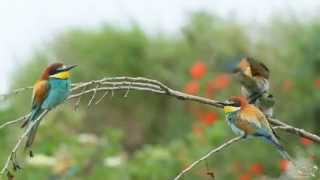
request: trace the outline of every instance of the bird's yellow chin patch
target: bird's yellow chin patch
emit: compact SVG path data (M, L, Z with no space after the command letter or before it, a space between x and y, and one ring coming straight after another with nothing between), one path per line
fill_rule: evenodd
M234 112L240 110L240 107L226 106L224 106L224 112L227 113Z
M64 71L50 76L52 78L64 79L68 79L70 76L70 72L68 71Z

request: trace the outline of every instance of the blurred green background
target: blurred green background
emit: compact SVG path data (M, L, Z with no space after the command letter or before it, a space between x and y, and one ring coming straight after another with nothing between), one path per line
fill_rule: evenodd
M272 91L276 98L275 117L295 126L320 134L320 122L318 118L320 114L320 26L319 19L315 18L307 22L294 19L275 18L269 24L258 27L253 27L239 23L235 20L222 19L204 12L195 12L190 16L178 34L160 33L150 35L144 32L138 24L132 24L128 27L121 27L106 23L95 29L77 28L60 33L47 46L35 52L28 62L15 72L12 81L12 89L32 85L47 64L57 60L70 64L80 65L73 73L72 81L77 82L116 76L141 76L159 80L172 88L194 94L220 100L227 99L230 95L240 94L240 86L225 73L243 56L252 56L264 62L271 70ZM48 115L41 125L34 147L35 157L31 160L21 153L19 160L23 162L24 169L16 174L17 180L36 179L94 179L153 180L172 179L185 167L214 147L235 136L224 121L222 110L190 102L184 102L173 98L144 92L130 91L127 98L123 97L124 91L115 91L114 96L108 95L100 104L87 107L90 96L82 98L79 109L74 111L75 100L64 104ZM209 158L207 162L209 170L215 173L216 179L237 179L241 180L278 178L286 170L285 163L273 147L258 140L248 140L233 145ZM311 160L319 165L320 147L312 142L287 133L279 132L283 144L295 158ZM0 101L0 123L11 120L27 113L30 109L31 90ZM0 162L4 162L22 130L15 126L0 130ZM206 174L206 163L201 163L182 179L211 179Z

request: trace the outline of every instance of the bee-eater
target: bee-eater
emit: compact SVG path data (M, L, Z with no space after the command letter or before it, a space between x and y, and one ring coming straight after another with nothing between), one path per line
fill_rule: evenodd
M231 98L229 103L224 106L224 110L226 117L226 121L233 131L235 133L244 137L257 137L261 138L275 146L282 156L284 158L291 161L291 158L284 148L280 143L275 133L271 127L265 115L255 106L249 103L245 97L241 96L237 96Z
M273 114L273 108L272 108L275 103L273 96L269 92L270 85L269 80L270 72L266 65L250 57L246 57L241 59L238 67L234 71L235 74L241 85L242 85L241 90L242 95L248 98L250 102L255 104L264 113L270 118Z
M67 66L61 63L55 63L48 66L42 73L40 77L37 81L33 87L32 106L31 114L27 120L23 122L21 128L25 127L30 124L38 118L40 114L46 110L49 110L55 107L64 101L68 97L70 90L70 83L71 83L69 79L70 75L70 70L77 65ZM25 149L30 148L35 138L36 133L40 123L40 119L32 128L27 136L27 140L26 142Z

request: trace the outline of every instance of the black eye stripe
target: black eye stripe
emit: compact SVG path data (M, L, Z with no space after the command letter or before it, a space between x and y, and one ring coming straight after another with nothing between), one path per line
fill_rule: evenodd
M62 69L56 68L58 69L54 69L50 71L50 75L53 75L64 71L66 70Z

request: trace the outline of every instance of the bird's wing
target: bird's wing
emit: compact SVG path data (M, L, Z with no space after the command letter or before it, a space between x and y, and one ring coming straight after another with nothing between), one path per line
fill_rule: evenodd
M49 91L49 85L48 81L44 80L41 80L36 83L33 88L32 105L32 109L41 105L47 96Z
M265 116L259 109L252 105L247 105L241 112L239 118L242 122L242 127L246 129L248 133L254 133L257 131L262 131L268 133L272 133L272 130Z
M249 58L247 59L250 65L251 71L253 76L261 76L267 79L269 78L270 71L269 70L265 64L263 64L263 63L251 58Z

